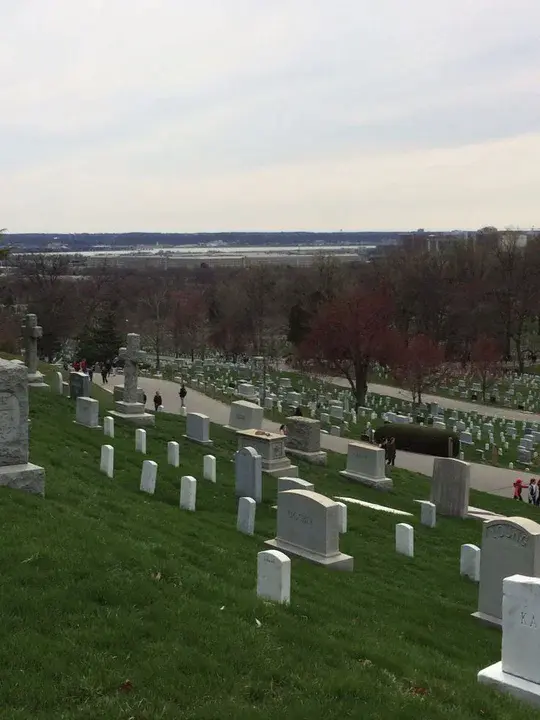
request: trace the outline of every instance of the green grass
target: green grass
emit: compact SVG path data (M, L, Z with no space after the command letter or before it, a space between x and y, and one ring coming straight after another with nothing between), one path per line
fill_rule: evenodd
M334 572L293 559L291 605L288 609L256 599L256 555L275 534L276 479L264 476L264 502L257 509L255 537L237 533L233 466L234 436L212 425L218 477L215 485L201 480L203 457L208 450L183 439L184 421L177 416L158 415L156 428L148 429L148 457L159 464L156 494L150 497L138 492L142 455L134 453L134 427L117 424L115 440L74 424L74 402L42 390L31 390L31 461L47 468L45 500L0 487L0 510L2 523L0 661L2 667L0 717L12 720L202 719L361 718L502 719L530 718L530 709L477 684L476 672L500 658L500 632L480 626L470 615L476 608L477 586L459 577L459 548L463 542L480 543L482 523L441 518L433 531L418 524L416 498L428 497L427 479L394 468L395 492L384 494L339 480L345 458L330 454L327 469L300 464L300 474L324 494L353 496L414 512L416 554L414 561L395 554L394 530L398 517L349 505L349 531L341 540L341 550L355 557L354 574ZM188 513L178 508L180 477L186 473L198 478L196 513ZM511 515L516 506L509 500L472 491L471 504ZM100 447L105 441L115 446L115 479L99 474ZM181 469L166 465L166 442L174 438L181 443ZM535 510L523 504L519 509L525 516L536 517ZM101 402L110 402L110 395L95 387Z

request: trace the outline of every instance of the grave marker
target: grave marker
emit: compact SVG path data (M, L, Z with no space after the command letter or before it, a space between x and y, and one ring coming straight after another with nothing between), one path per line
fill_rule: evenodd
M540 525L532 520L516 517L510 518L498 518L487 521L483 524L478 605L478 610L473 616L490 625L500 627L502 614L502 590L503 578L518 574L530 577L540 577Z
M214 483L216 482L216 460L215 456L211 455L206 455L203 459L203 478L210 481Z
M287 476L296 477L298 474L298 467L291 465L290 461L285 453L285 437L280 434L268 432L260 430L251 429L244 431L237 431L238 444L238 448L251 447L255 449L261 457L263 471L276 476Z
M250 447L245 447L238 450L235 454L235 493L237 497L244 496L251 497L259 504L262 500L262 459L255 449Z
M37 316L34 314L27 314L24 319L22 325L22 332L24 343L24 360L28 370L28 386L33 387L48 388L49 386L43 382L43 374L38 371L38 360L37 341L43 335L42 327L37 324Z
M192 476L184 476L181 478L180 501L180 508L183 509L194 512L196 508L196 494L197 480Z
M347 466L346 470L340 471L340 475L348 479L373 488L383 490L391 490L393 486L392 480L385 477L386 466L384 450L368 443L358 442L350 442L348 445Z
M251 497L240 497L238 502L237 521L237 530L245 534L250 535L254 534L256 506L256 501Z
M257 556L257 596L261 598L282 604L290 604L290 596L291 561L284 553L274 550L259 552Z
M106 474L109 478L113 478L114 472L114 447L110 445L103 445L101 448L100 467L100 471Z
M174 467L179 467L180 462L179 461L179 443L174 441L169 441L167 447L167 452L168 464Z
M465 518L468 514L470 479L470 464L453 458L445 458L435 457L433 466L430 501L436 505L437 513L448 516Z
M341 512L337 502L315 492L300 490L289 490L278 494L277 519L277 534L275 539L266 541L266 545L288 554L298 556L315 563L334 569L349 571L353 570L354 558L339 552L339 536Z
M99 428L99 402L89 397L84 397L82 396L77 398L76 403L76 423L89 428Z
M411 525L404 523L400 523L396 525L395 532L395 537L396 551L398 554L402 554L408 557L414 557L414 529Z
M480 569L481 551L478 546L471 544L464 544L461 546L460 559L460 575L465 576L478 583L480 579Z
M154 494L158 467L156 462L149 460L144 460L142 466L140 486L140 491L150 494Z
M110 414L130 422L134 422L140 425L155 425L155 415L145 412L145 405L139 401L138 378L138 365L147 358L147 354L140 349L140 335L130 332L127 336L127 346L120 348L119 355L124 361L124 376L123 399L115 402L115 410Z
M252 402L240 400L231 403L229 421L228 425L223 426L227 429L236 431L240 430L259 429L262 427L264 412L263 408Z
M187 413L185 438L202 445L213 445L213 441L209 437L209 417L203 414L195 413Z
M45 472L43 468L29 462L29 440L28 433L29 429L28 412L28 371L25 365L8 361L0 358L0 485L22 490L34 494L44 495L45 489Z

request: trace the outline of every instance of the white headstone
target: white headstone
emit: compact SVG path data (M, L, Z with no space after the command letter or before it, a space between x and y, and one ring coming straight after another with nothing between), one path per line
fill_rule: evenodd
M62 395L64 391L63 388L63 377L61 372L55 372L53 376L53 390L58 394Z
M245 496L251 497L258 503L262 501L262 459L255 449L250 447L244 447L237 451L235 455L235 490L236 496L241 497Z
M184 476L181 478L180 501L180 508L190 511L195 511L196 505L196 492L197 480L192 476Z
M414 557L414 529L411 525L404 523L400 523L396 525L395 537L396 545L396 552L410 557Z
M385 473L386 467L384 450L367 443L359 442L350 442L348 445L347 466L346 470L339 472L343 477L365 485L379 489L386 490L392 489L393 484L391 479L385 477Z
M98 401L88 397L83 397L81 396L76 398L76 423L91 428L99 428L99 403Z
M261 598L282 604L290 604L291 560L282 552L275 550L268 550L257 553L257 596Z
M167 445L167 454L168 464L174 467L179 467L180 462L179 457L179 443L174 441L169 441Z
M514 575L503 579L502 622L502 644L501 661L486 668L478 673L478 682L491 686L500 692L510 694L536 708L540 707L540 578Z
M421 513L421 524L426 526L432 528L436 526L436 508L435 504L428 501L420 501Z
M140 486L140 490L149 494L154 494L158 467L156 462L149 460L144 460L142 466Z
M245 534L250 535L254 534L256 503L254 499L250 497L240 497L238 502L237 523L237 530Z
M109 416L106 416L103 421L104 425L104 435L108 437L114 438L114 418Z
M461 546L460 561L460 575L465 576L478 583L480 579L480 571L481 551L479 547L473 544L464 544Z
M136 451L146 455L146 430L138 428L135 432L135 447Z
M342 502L337 502L340 511L339 518L339 531L341 535L347 532L347 505Z
M103 445L101 448L100 471L106 474L111 479L114 475L114 447L110 445Z
M231 402L229 422L226 427L237 430L258 429L262 427L264 412L263 408L256 404L248 401L240 401Z
M216 482L216 460L215 456L211 455L205 455L203 459L203 478L210 481L214 483Z
M186 433L185 437L190 440L200 444L209 445L213 444L209 437L209 417L203 414L197 413L188 413L186 421Z

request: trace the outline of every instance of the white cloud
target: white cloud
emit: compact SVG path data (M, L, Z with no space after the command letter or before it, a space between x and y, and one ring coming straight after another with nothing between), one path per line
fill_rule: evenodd
M537 131L540 114L538 25L540 10L537 0L407 0L226 0L85 0L84 4L70 0L0 0L3 21L0 33L0 225L15 231L301 229L448 227L539 223L532 187L540 178L532 160L540 149Z

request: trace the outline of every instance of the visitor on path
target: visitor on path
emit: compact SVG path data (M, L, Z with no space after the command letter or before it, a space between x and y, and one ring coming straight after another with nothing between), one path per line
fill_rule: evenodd
M81 369L81 365L79 361L78 360L73 363L73 367L75 372L80 372Z
M513 498L515 500L523 501L522 494L522 493L524 486L522 481L519 477L513 484L514 491Z
M528 492L528 500L529 504L537 505L538 487L535 478L532 478L529 485Z
M86 359L82 359L80 364L80 368L83 373L86 373L87 371L87 363Z
M187 391L185 387L184 383L182 383L179 393L181 403L181 407L185 407L185 398L187 394Z
M287 430L286 425L282 424L279 429L279 433L283 435L287 435Z
M294 414L296 416L303 417L303 413L301 408L302 407L298 406L295 411Z
M94 367L93 365L89 365L88 368L88 372L89 378L91 382L93 381Z
M100 370L103 384L107 384L108 382L108 373L107 368L105 362L101 363L101 368Z
M396 442L394 437L391 437L388 442L385 450L386 456L388 460L388 464L395 467L396 451Z
M162 406L163 402L162 403L162 398L159 391L156 391L156 392L153 399L155 410L156 414L157 413L160 406Z

